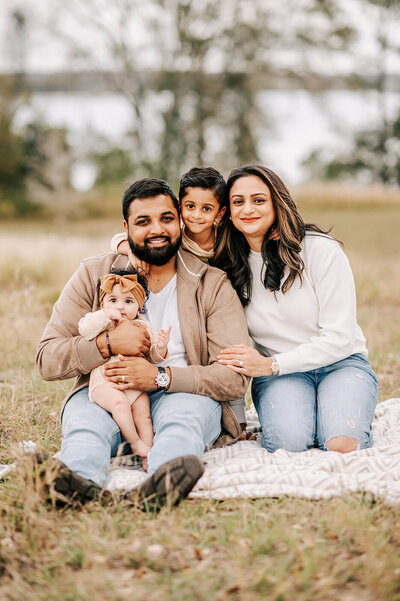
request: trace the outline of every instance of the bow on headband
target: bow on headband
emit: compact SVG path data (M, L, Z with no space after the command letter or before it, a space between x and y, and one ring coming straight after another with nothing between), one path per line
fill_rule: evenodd
M110 294L115 284L119 284L121 292L125 293L131 291L139 306L139 310L142 309L146 296L145 291L141 284L137 280L137 274L132 274L121 276L117 274L108 274L100 277L99 300L101 303L104 298L105 294Z

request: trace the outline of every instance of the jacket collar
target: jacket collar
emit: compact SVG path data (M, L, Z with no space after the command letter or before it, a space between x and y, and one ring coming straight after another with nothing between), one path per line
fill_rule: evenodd
M208 265L191 253L180 249L177 254L177 272L180 276L189 281L193 282L197 282L199 279L205 272L208 268Z

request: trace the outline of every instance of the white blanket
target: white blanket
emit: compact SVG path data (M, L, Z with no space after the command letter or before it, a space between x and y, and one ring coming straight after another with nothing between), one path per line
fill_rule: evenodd
M296 453L279 450L271 454L254 441L242 441L230 446L211 450L202 456L206 466L205 473L190 494L190 498L210 498L219 500L236 497L249 498L294 496L312 499L323 499L355 492L369 493L375 498L383 498L387 504L400 504L400 398L384 401L377 406L372 429L374 444L372 448L344 454L333 452L324 452L317 449ZM142 470L117 467L112 469L110 485L110 490L133 488L147 477ZM249 427L254 431L260 430L256 411L252 408L247 412Z

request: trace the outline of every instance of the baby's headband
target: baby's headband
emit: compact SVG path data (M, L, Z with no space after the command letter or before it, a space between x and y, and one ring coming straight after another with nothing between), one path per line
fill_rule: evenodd
M130 274L121 276L117 274L108 274L100 277L99 301L101 302L104 298L105 294L110 294L115 284L119 284L121 292L125 293L131 291L138 303L140 311L142 309L146 296L143 286L138 282L136 274Z

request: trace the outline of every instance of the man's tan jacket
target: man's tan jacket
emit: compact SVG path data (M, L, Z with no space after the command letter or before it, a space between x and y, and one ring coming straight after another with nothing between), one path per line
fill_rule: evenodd
M221 349L240 343L248 344L249 340L244 312L237 296L224 272L206 264L190 253L180 250L177 255L177 294L179 321L189 367L171 367L171 382L168 392L185 392L207 396L222 402L222 432L216 444L221 445L236 441L241 431L237 420L227 401L244 396L248 383L248 378L232 371L218 363L217 356ZM127 257L108 253L83 260L66 285L54 307L52 315L38 345L36 362L41 375L45 380L59 380L77 377L76 381L65 402L78 390L88 385L90 371L106 361L99 352L95 339L89 341L78 334L78 322L86 313L99 309L99 301L96 289L99 277L110 272L114 268L124 269L127 265Z

